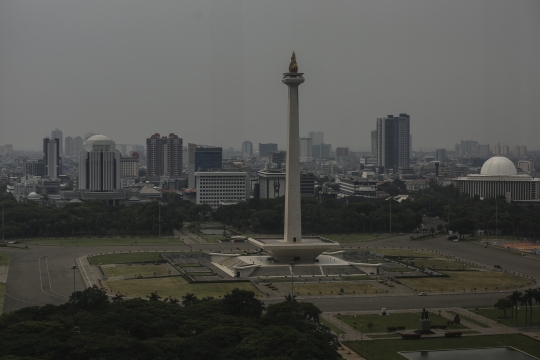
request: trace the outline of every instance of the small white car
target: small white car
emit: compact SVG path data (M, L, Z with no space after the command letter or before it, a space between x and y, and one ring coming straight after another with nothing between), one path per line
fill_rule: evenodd
M420 291L419 296L427 296L427 293L425 292L421 292Z

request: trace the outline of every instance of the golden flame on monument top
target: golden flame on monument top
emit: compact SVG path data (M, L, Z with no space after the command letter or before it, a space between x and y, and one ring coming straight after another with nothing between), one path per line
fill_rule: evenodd
M291 61L289 67L289 73L297 73L298 71L298 66L296 60L295 52L293 51L291 58Z

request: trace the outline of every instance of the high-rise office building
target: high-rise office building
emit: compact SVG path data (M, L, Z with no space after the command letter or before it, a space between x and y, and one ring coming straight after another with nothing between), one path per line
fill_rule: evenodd
M74 153L73 155L79 156L79 155L83 149L83 145L84 141L83 141L82 137L78 136L74 138Z
M60 142L59 138L43 138L43 176L52 179L57 179L59 175L61 175L62 166L60 154Z
M396 117L389 115L385 118L381 118L377 119L377 165L384 167L386 172L391 171L396 172L400 169L404 169L409 168L410 162L410 115L403 113Z
M349 148L347 147L337 147L336 150L336 161L341 162L348 160L349 154Z
M120 170L120 174L121 178L131 178L139 176L139 156L137 152L133 152L131 156L121 155L120 160L121 169Z
M276 143L259 143L259 157L261 158L266 157L268 156L270 152L279 150Z
M96 135L89 138L85 141L83 149L80 154L79 171L79 190L84 190L94 192L103 192L114 191L120 188L120 152L116 151L115 142L103 135Z
M300 141L300 161L312 161L313 157L313 152L312 154L313 147L311 138L301 138Z
M157 133L146 139L147 163L147 173L146 177L150 179L157 180L162 176L166 176L170 178L180 178L182 175L182 153L183 149L182 142L183 140L173 133L170 133L168 137L165 136L161 137L159 133Z
M57 128L51 132L51 138L54 139L59 139L59 146L60 156L64 155L63 148L63 136L62 131Z
M320 145L324 143L324 133L321 131L311 131L310 133L309 131L308 137L312 139L312 144L313 146L318 145Z
M318 145L313 145L313 149L312 152L314 157L317 158L323 159L327 159L331 158L332 148L330 144L323 144L325 143Z
M375 156L377 155L377 130L372 130L371 133L371 154Z
M515 158L516 157L523 158L527 156L527 147L525 146L516 146L515 145L513 154Z
M64 140L64 155L70 155L68 156L74 155L75 149L75 143L74 139L70 136L66 136Z
M268 159L268 167L274 169L280 169L285 168L286 160L286 151L274 151L269 154Z
M242 143L242 157L245 158L251 158L253 153L253 145L251 141L247 141L247 140Z
M222 167L222 147L216 147L192 144L188 144L188 188L195 188L195 172L205 172L223 168Z
M436 154L435 158L437 161L444 162L446 161L446 149L441 148L436 150Z

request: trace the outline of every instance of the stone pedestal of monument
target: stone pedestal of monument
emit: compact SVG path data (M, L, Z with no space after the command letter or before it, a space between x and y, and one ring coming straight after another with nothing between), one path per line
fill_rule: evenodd
M430 320L428 319L421 319L420 322L420 326L419 331L420 329L421 333L428 333L431 331L430 328Z

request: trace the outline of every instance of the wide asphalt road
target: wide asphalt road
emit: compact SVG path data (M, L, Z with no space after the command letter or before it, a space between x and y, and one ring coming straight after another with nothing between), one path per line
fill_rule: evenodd
M190 251L189 247L183 245L137 246L47 246L29 245L29 249L20 250L2 247L1 251L9 253L12 257L10 263L4 305L4 312L12 311L28 306L50 304L61 304L66 302L73 289L80 290L86 286L79 269L75 272L71 269L77 258L91 254L119 251ZM491 268L495 265L501 265L504 269L540 279L540 256L528 255L522 256L518 254L467 242L452 242L443 237L420 240L410 240L410 234L374 241L342 244L345 249L367 249L396 247L434 250ZM491 306L499 298L503 297L507 293L494 292L488 293L445 294L422 297L408 294L398 295L389 294L374 296L309 298L324 311L376 310L385 307L389 309L415 309L424 307ZM247 249L253 247L248 244L197 244L193 247L209 252L224 249Z

